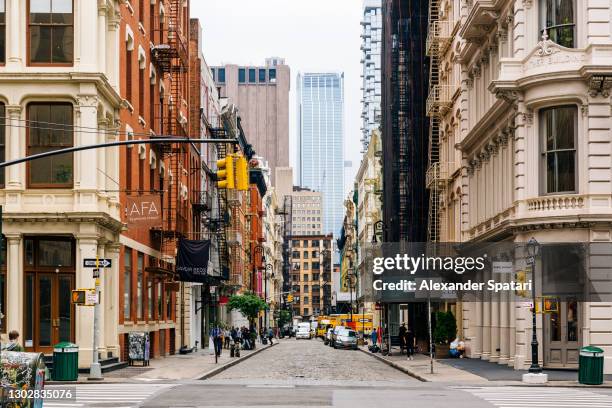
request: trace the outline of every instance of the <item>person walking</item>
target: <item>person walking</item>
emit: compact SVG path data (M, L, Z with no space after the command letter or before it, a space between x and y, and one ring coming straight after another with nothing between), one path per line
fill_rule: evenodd
M400 328L399 329L400 350L400 354L404 354L404 349L406 349L406 333L407 331L405 323L402 323Z
M225 349L229 349L230 347L231 337L231 333L229 329L227 327L224 331L224 347Z
M408 328L405 334L405 339L404 343L406 344L407 355L407 359L409 360L413 360L414 358L413 356L415 351L416 345L416 339L413 332Z
M378 334L376 328L374 328L371 333L370 335L372 344L371 349L371 350L375 350L377 346Z
M212 330L213 341L216 357L220 357L221 355L223 343L222 340L223 334L222 329L220 329L218 325Z
M270 344L271 345L273 345L274 332L272 328L270 328L272 327L268 328L268 333L267 333Z

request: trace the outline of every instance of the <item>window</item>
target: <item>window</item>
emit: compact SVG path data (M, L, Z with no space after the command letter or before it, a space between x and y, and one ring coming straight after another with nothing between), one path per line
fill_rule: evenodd
M300 256L300 252L298 251L293 251L292 253L292 257L295 258L299 258Z
M125 147L126 155L126 178L125 176L126 184L126 189L128 193L132 190L132 154L134 149L130 146L129 145Z
M217 79L219 83L225 83L225 68L219 68L218 71L218 79Z
M145 4L144 0L139 0L138 13L139 22L143 24L144 26L144 11L145 7L144 4Z
M541 24L542 30L546 30L548 36L551 40L560 45L565 47L572 48L576 47L575 40L575 0L546 0L541 3L541 15L543 20Z
M126 52L126 64L125 68L126 70L125 74L126 84L126 93L125 97L131 104L132 100L132 70L133 52L130 48Z
M4 162L6 158L5 155L5 111L5 105L0 103L0 161ZM5 188L5 170L3 167L0 171L0 188Z
M303 246L307 248L309 246L309 242L308 240L304 240L303 242Z
M147 320L152 320L153 318L154 303L153 292L154 283L153 279L149 276L147 278Z
M155 83L153 82L154 83L150 83L149 90L149 126L151 130L155 131L155 105L156 107L155 100Z
M132 266L132 250L126 247L124 251L124 263L123 280L124 286L123 290L124 300L123 304L124 310L123 315L125 320L131 320L131 302L132 294L131 290Z
M156 292L157 312L157 320L163 320L163 313L162 292L162 285L161 281L158 281L156 285Z
M210 70L213 81L216 81L217 80L216 75L216 69L214 68L210 68Z
M138 71L139 73L139 87L138 91L139 97L139 104L138 111L141 117L145 118L145 71L144 67L140 67Z
M269 81L272 82L276 82L276 69L269 69L268 73Z
M309 275L305 274L303 276L303 282L307 282L309 279L308 280L308 276Z
M264 69L259 69L258 73L259 75L259 82L261 83L265 83L266 81L266 70Z
M0 63L5 63L6 47L6 21L5 4L5 0L0 0Z
M545 169L544 192L549 193L576 192L576 153L575 142L577 131L577 109L574 105L544 109L540 112L540 117L543 149L542 154L543 168Z
M246 70L244 68L240 68L239 71L239 83L245 83L246 81Z
M308 304L309 303L309 299L308 296L304 296L303 298L303 302L304 304Z
M304 293L308 293L309 291L309 287L308 285L304 285L303 290Z
M249 83L255 83L256 81L256 69L252 68L250 68L249 71Z
M309 310L308 308L304 308L303 311L303 315L307 315L309 314ZM307 303L306 301L305 303Z
M28 149L27 156L73 146L73 116L72 105L60 103L56 104L33 103L28 105L27 116L30 126L27 130L28 138ZM27 170L28 178L28 188L61 188L72 187L73 181L73 153L64 154L36 160L29 162Z
M303 258L307 259L309 256L309 255L308 251L303 251Z
M143 315L144 310L143 299L143 289L144 291L143 282L144 255L142 253L138 253L137 264L137 289L136 287L137 293L137 319L142 320L144 316Z
M73 60L74 32L73 34L73 0L29 0L29 57L30 63L37 64L72 64Z

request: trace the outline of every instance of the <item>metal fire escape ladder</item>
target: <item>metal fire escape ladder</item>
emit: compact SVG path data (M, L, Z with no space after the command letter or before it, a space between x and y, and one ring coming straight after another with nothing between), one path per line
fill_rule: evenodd
M218 207L218 217L215 227L219 260L219 265L223 278L228 279L230 278L230 258L227 240L227 234L229 221L228 218L228 209L227 190L219 188L217 193ZM212 139L223 139L227 138L227 133L224 128L217 128L211 130ZM220 160L225 158L227 154L227 145L223 143L216 144L217 152L217 159Z
M427 111L430 117L429 136L429 166L426 177L427 186L430 190L429 199L428 224L428 234L427 239L431 242L439 242L441 229L440 211L439 207L440 203L441 186L440 173L440 120L439 111L437 107ZM430 95L428 99L435 97L435 91L440 85L440 44L437 27L439 23L440 11L439 6L440 0L430 0L429 11L429 29L426 47L427 47L427 54L430 58L429 84L430 88Z

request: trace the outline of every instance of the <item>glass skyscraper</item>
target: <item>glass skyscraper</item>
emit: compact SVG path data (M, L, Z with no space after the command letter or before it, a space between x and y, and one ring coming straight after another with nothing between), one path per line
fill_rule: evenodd
M343 222L344 210L343 200L344 196L344 73L299 73L297 78L298 118L298 177L299 185L323 193L323 233L332 233L338 237Z

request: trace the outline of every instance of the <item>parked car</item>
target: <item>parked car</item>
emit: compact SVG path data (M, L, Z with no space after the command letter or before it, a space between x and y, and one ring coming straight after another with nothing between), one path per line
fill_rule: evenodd
M335 341L338 333L347 328L344 326L336 326L333 330L331 336L329 345L332 347L334 347Z
M299 339L311 339L312 334L311 331L310 323L299 323L298 326L296 333L296 340Z
M328 345L330 343L333 331L333 327L329 327L326 332L323 338L324 338L324 345Z
M350 348L357 351L357 332L353 330L345 329L338 332L334 344L334 348Z

